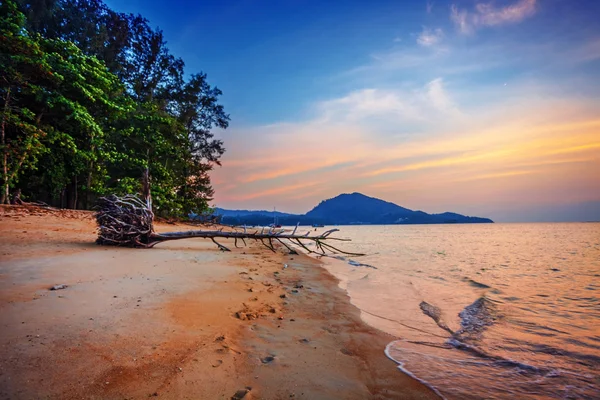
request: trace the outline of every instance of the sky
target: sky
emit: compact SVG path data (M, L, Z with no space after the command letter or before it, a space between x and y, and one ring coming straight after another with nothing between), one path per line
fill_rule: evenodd
M223 90L222 103L232 119L229 128L216 134L225 141L226 153L211 175L215 192L214 205L231 209L271 209L303 214L323 200L342 193L359 192L429 213L449 211L492 218L498 222L600 220L600 20L600 0L420 0L370 1L248 0L206 1L110 0L106 3L117 11L139 13L162 30L173 54L185 60L187 73L207 72L209 83Z

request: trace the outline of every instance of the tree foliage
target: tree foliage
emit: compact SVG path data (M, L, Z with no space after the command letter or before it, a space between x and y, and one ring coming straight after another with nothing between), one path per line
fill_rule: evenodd
M97 197L110 193L122 194L141 192L141 176L148 175L151 183L153 204L156 212L166 215L178 215L206 210L213 194L209 174L224 152L223 142L215 138L214 129L227 129L229 117L219 103L220 89L209 85L205 73L184 75L184 62L170 53L161 31L151 27L142 16L114 12L98 0L4 0L0 6L0 116L2 167L2 202L9 202L9 191L19 191L23 197L69 208L90 208Z

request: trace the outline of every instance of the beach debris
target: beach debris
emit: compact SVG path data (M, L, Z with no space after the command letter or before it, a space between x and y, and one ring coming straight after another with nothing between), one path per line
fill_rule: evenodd
M247 320L253 320L258 319L259 316L258 313L245 309L239 311L235 313L235 316L239 319L244 321Z
M252 389L250 386L248 386L243 389L237 391L231 398L231 400L240 400L244 398Z
M267 356L260 359L263 364L267 364L270 363L275 360L275 357L273 356Z
M221 335L219 336L214 340L218 342L223 341L225 340L225 336L223 335Z
M210 365L214 368L216 368L222 365L223 361L221 360L216 360L215 362Z
M65 289L69 286L65 284L57 284L59 285L55 285L49 288L49 290L53 290L52 291Z
M284 264L283 266L283 270L284 269L288 268L288 264Z
M310 339L306 338L301 339L299 341L300 343L304 343L306 344L310 342Z
M332 246L331 241L350 241L350 239L340 238L331 235L340 229L333 229L311 236L310 230L305 234L287 233L283 231L264 230L251 232L238 230L226 231L222 228L218 230L202 230L175 232L156 233L153 226L154 214L149 203L132 194L121 197L112 195L98 199L98 210L95 215L98 235L96 243L104 245L150 248L159 243L172 240L195 238L211 239L223 252L231 250L215 240L216 238L233 239L236 248L239 240L246 246L246 239L255 240L274 252L276 251L275 245L279 244L283 246L291 253L296 251L290 245L300 247L309 253L325 256L333 254L342 254L360 256L365 254L348 252ZM309 244L314 249L308 249Z

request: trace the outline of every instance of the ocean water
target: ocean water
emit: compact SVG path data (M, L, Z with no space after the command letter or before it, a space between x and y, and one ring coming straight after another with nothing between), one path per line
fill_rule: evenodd
M350 257L343 260L323 258L328 269L339 279L366 322L397 337L384 351L405 372L424 382L448 399L600 399L600 223L553 224L414 225L410 226L342 226L338 235L353 240L340 246L352 251L368 253L366 257Z

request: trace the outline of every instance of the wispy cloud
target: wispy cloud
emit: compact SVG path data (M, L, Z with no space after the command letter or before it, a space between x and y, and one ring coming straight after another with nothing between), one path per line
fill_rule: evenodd
M441 28L431 29L424 26L422 32L418 35L416 40L419 45L426 47L430 47L440 43L443 37L443 32Z
M375 122L379 127L392 123L418 123L426 126L432 117L458 117L460 113L458 107L449 94L442 78L436 78L422 86L412 87L372 88L357 90L339 98L322 101L316 107L319 113L318 122L351 122L359 124L366 123L372 126ZM373 121L374 116L380 119L377 121Z
M435 2L431 1L428 0L426 3L426 10L429 15L433 10L434 4L434 3Z
M428 83L426 86L427 96L431 103L434 108L447 114L451 114L457 117L460 113L457 106L448 93L444 87L444 83L442 78L436 78Z
M516 23L520 22L536 13L536 0L519 0L516 3L502 7L497 7L492 3L477 3L472 11L464 9L460 11L456 5L451 5L451 11L450 18L460 32L466 34L472 33L478 29L484 27L490 27Z

